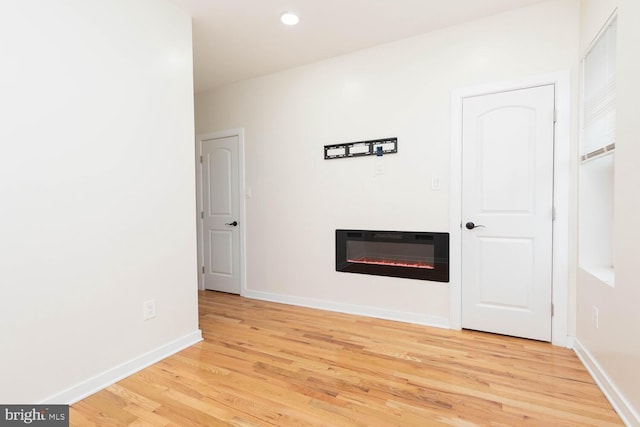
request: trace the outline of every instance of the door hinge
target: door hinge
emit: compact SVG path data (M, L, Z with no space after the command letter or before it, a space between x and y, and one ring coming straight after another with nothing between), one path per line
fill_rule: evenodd
M553 123L556 123L557 122L557 118L558 114L557 113L557 109L554 109L553 114Z
M203 162L203 156L200 156L200 160L199 158L201 165Z
M205 268L206 267L202 266L202 274L205 274Z
M204 219L204 213L202 210L201 215L201 219Z
M555 221L556 219L556 208L554 207L552 207L552 221Z
M554 304L551 304L551 316L553 317L555 313L554 306Z

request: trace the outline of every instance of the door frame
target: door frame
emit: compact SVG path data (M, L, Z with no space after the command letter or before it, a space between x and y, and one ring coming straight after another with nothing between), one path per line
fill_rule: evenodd
M470 97L553 84L555 88L556 121L554 135L554 174L553 203L555 211L555 218L553 225L552 252L552 303L554 307L551 336L553 345L572 347L572 339L568 336L569 290L569 238L571 147L571 104L570 71L566 70L547 74L528 77L521 79L460 88L453 90L451 100L451 168L450 183L451 187L450 218L450 328L460 330L462 326L462 285L461 281L462 269L462 232L461 227L462 217L462 139L463 99Z
M244 143L244 128L239 128L197 135L195 140L196 184L196 210L198 263L197 268L197 281L199 290L205 290L203 270L204 262L204 230L203 219L201 215L203 211L203 166L201 162L202 150L202 141L206 140L230 137L238 137L239 175L239 221L241 225L239 229L240 237L240 264L239 268L240 280L240 295L244 296L246 289L246 221L245 198L245 166Z

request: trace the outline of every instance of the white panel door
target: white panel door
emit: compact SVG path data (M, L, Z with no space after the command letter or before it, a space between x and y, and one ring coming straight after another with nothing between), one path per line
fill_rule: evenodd
M240 234L239 229L240 199L240 187L239 140L237 136L226 137L202 140L202 167L203 249L204 285L205 289L240 294Z
M462 327L476 330L547 341L551 341L553 173L554 117L554 85L536 87L467 98L463 100L462 195Z

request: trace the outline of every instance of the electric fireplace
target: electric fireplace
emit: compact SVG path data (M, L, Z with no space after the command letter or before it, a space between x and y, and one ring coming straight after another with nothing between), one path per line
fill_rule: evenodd
M336 230L336 271L445 282L449 281L449 233L419 232L352 230Z

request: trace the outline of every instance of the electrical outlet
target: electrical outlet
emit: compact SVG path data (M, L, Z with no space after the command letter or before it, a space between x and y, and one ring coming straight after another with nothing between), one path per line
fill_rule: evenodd
M593 326L597 329L599 328L599 308L595 306L592 306L592 322Z
M145 301L143 304L143 320L148 320L153 318L156 317L156 305L155 298L151 300Z

